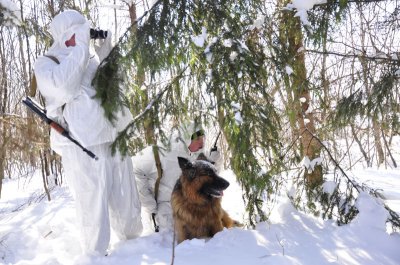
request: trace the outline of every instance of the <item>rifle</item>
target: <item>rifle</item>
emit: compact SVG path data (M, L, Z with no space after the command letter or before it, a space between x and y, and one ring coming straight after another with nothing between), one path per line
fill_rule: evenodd
M155 232L159 232L159 226L156 224L155 217L156 214L154 213L152 213L152 220L155 228Z
M46 112L47 112L45 108L35 101L29 97L26 97L22 102L32 111L36 114L45 122L50 125L51 129L52 128L78 146L92 158L98 161L98 157L90 151L85 148L76 140L70 136L69 132L65 129L59 124L51 119L47 117Z
M221 134L221 131L219 131L219 134L217 136L213 146L210 151L210 156L212 152L217 150L217 143L219 138Z

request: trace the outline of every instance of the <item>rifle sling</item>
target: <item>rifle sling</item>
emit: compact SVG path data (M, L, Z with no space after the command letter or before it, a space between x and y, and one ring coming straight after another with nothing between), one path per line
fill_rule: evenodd
M30 84L30 88L29 95L30 97L34 97L36 95L37 87L37 81L34 73L33 72ZM54 56L52 55L43 55L46 57L54 61L55 63L60 64L59 60Z
M55 63L60 64L59 60L54 56L52 55L44 55L44 56L49 58L55 62Z

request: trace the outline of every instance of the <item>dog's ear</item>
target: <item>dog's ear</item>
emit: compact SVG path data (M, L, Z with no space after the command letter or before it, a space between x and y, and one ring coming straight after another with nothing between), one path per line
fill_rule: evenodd
M178 161L179 165L182 170L185 169L187 169L192 167L192 163L187 159L182 157L178 157Z

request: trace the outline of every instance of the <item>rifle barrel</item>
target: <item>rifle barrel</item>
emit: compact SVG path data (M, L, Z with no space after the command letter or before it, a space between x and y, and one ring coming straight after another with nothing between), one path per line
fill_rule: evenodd
M31 102L33 101L27 100L28 98L27 96L27 99L21 101L29 108L29 109L35 113L44 121L48 124L52 123L51 122L51 120L36 106Z
M219 131L219 134L218 134L214 143L213 147L216 147L217 145L218 140L221 134L221 131Z
M33 99L29 97L27 97L26 100L28 101L38 109L44 113L46 114L46 109Z

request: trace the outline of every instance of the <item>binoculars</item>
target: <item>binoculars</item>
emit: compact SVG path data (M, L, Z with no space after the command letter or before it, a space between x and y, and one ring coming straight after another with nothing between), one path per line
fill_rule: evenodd
M90 31L90 38L93 39L103 39L107 38L107 34L108 32L104 30L96 29L91 28Z

